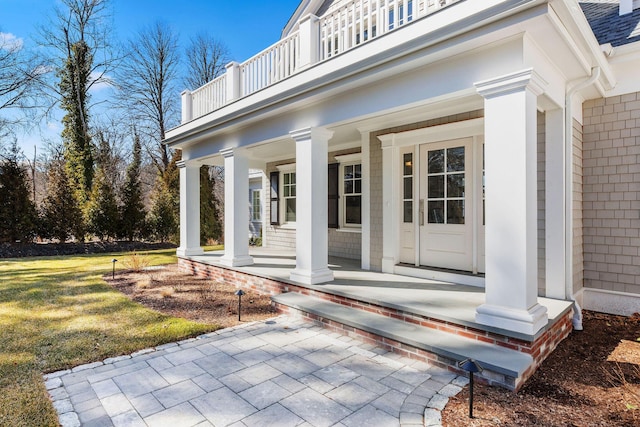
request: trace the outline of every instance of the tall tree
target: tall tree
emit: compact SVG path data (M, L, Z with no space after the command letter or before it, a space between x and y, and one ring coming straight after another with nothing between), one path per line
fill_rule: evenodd
M10 34L0 32L0 112L6 111L10 109L20 109L24 111L32 106L34 84L39 71L43 68L37 66L36 62L26 54L21 40ZM0 117L0 138L6 137L18 121L15 115L11 119L4 117Z
M115 57L110 40L111 34L109 0L60 0L52 21L40 30L40 44L50 56L49 61L55 71L42 76L39 80L44 91L51 98L50 107L59 106L64 112L62 135L67 176L70 180L70 185L79 204L83 205L87 201L92 185L94 162L92 157L89 92L96 84L108 82L108 73L114 69Z
M225 68L230 60L229 50L224 43L216 39L211 35L204 32L200 32L190 39L190 42L186 50L187 64L187 73L185 79L185 85L191 89L195 89L202 86L211 81L225 72Z
M171 160L171 155L167 146L162 144L167 129L178 123L178 109L179 93L177 87L179 56L177 36L167 24L158 22L142 30L127 45L128 54L117 72L118 97L123 108L129 109L131 114L138 122L140 130L145 132L147 137L145 141L152 146L147 147L153 161L162 174L167 168Z
M84 240L85 226L82 213L72 193L63 160L59 154L50 163L48 174L48 192L43 202L42 211L42 229L40 233L42 237L49 237L56 238L62 243L66 241L70 236L74 236L78 240Z
M141 184L141 145L139 136L134 131L134 141L132 153L132 159L127 168L125 182L121 191L120 220L120 225L119 230L120 236L126 238L131 241L142 236L145 228L145 218L146 214L143 199Z
M21 162L22 154L14 139L6 154L0 155L0 202L0 240L12 243L19 241L31 241L36 233L37 216L34 202L30 198L30 191L26 169Z
M118 208L113 181L109 175L110 164L112 166L112 155L108 141L101 137L97 155L98 165L89 199L86 205L85 212L85 219L87 226L87 231L93 234L102 240L105 240L116 236L118 227Z

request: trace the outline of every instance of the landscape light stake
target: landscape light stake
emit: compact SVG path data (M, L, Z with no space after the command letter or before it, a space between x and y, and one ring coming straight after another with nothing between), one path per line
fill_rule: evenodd
M235 295L239 296L238 297L238 321L241 321L241 297L246 294L245 293L245 292L240 289L235 292Z
M112 269L112 279L115 279L115 265L117 261L117 259L113 258L115 259L112 259L113 268Z
M474 376L475 373L482 373L483 369L478 362L473 359L467 359L458 363L458 366L463 370L469 373L469 418L474 418L473 413L473 398Z

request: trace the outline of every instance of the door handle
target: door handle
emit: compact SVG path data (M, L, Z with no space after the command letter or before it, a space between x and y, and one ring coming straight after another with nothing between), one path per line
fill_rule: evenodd
M424 199L420 199L419 204L419 225L422 226L424 225L424 208L425 206Z

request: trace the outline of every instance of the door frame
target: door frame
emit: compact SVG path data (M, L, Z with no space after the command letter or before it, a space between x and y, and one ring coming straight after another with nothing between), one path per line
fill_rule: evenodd
M378 135L383 152L383 202L382 213L383 219L382 272L395 273L396 269L406 275L406 265L400 266L401 233L400 222L402 215L401 182L402 178L399 168L402 157L401 152L413 151L415 160L418 153L418 145L425 143L436 142L469 137L474 137L474 146L478 145L478 138L484 139L484 118L478 118L401 132ZM419 233L418 202L418 197L416 181L414 179L414 193L413 214L414 236ZM403 263L419 266L419 247L417 240L414 245L414 256L413 262L403 260ZM420 175L420 167L417 163L417 168L414 172L414 177ZM474 209L478 208L474 202Z

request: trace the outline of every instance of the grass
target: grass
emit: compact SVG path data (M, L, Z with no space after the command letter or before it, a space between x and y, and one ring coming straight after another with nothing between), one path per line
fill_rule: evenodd
M215 330L218 326L200 324L159 314L131 301L125 296L109 287L101 278L103 274L111 272L113 258L124 259L128 256L122 253L55 257L12 259L0 261L0 426L58 426L57 415L50 401L42 379L42 374L112 357ZM176 262L175 249L149 252L145 257L150 266Z

